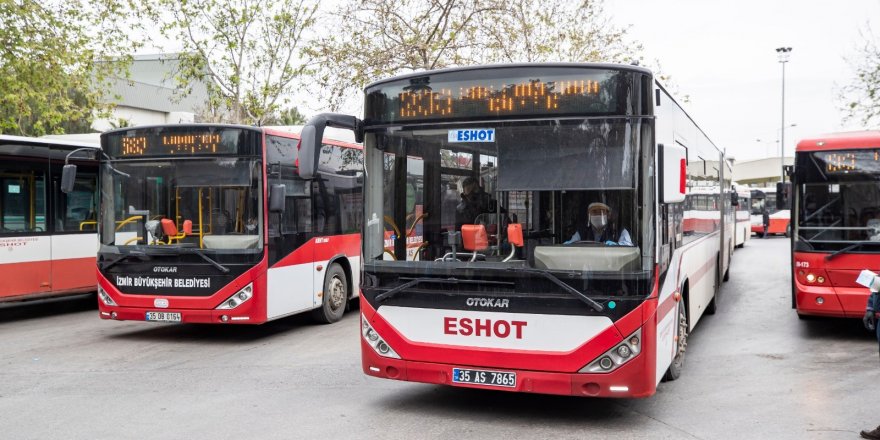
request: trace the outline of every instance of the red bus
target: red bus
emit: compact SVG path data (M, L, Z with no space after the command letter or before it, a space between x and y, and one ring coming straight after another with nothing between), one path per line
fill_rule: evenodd
M880 270L880 177L880 131L864 131L833 134L802 140L797 146L792 176L793 188L792 281L792 304L799 316L810 315L859 318L863 316L869 291L855 282L862 269Z
M767 231L767 235L790 235L790 217L791 213L790 198L784 197L779 197L780 190L784 191L789 188L790 183L782 184L778 183L773 187L751 188L751 232L760 237L764 234L763 219L763 212L766 208L769 214L769 225Z
M97 153L98 145L49 139L0 135L0 274L4 274L0 287L0 302L15 301L94 292L96 282L94 274L96 239ZM60 191L60 180L66 155L80 149L72 160L82 171L75 181L71 193L65 194Z
M367 85L364 119L332 114L317 115L304 127L302 147L301 177L311 177L324 126L348 127L364 140L365 170L361 300L361 347L363 372L374 377L477 388L570 395L619 397L653 395L661 378L676 379L682 371L688 334L704 315L717 309L716 293L721 283L724 234L722 211L723 154L643 67L607 64L530 64L471 67L414 73ZM696 185L715 188L708 196L715 200L699 207L707 221L697 230L683 231L686 187ZM421 243L412 253L410 242Z
M98 232L100 243L97 260L99 312L102 319L197 323L257 324L308 310L325 323L339 320L355 294L360 268L360 227L362 199L362 151L357 144L327 140L321 144L317 177L308 181L299 178L296 169L298 134L281 130L250 126L188 124L126 128L103 133L100 143L106 156L100 163L101 200Z

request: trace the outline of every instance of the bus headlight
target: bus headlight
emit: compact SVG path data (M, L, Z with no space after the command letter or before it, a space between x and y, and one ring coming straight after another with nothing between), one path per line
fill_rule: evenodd
M362 331L362 335L364 339L372 348L375 352L381 356L396 359L400 359L400 357L379 335L370 325L367 321L365 317L361 314Z
M598 357L588 365L579 370L580 373L607 373L613 371L634 358L641 352L641 329L638 330L610 349Z
M98 296L103 303L107 306L117 306L117 305L113 299L107 293L101 286L98 286L97 289Z
M229 310L233 309L246 302L253 296L253 289L252 282L222 302L216 309L219 310Z

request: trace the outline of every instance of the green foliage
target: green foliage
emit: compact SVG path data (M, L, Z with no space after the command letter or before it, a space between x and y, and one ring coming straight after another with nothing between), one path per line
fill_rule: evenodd
M317 61L320 68L315 78L319 86L324 89L331 108L337 109L345 105L357 91L370 82L389 76L408 72L455 66L501 62L565 61L578 62L601 61L616 62L634 59L642 47L627 40L626 29L613 26L605 15L600 0L573 2L562 0L436 0L427 2L418 0L347 0L337 11L321 21L336 23L334 27L347 30L319 38L306 52Z
M149 10L163 24L160 29L166 38L184 47L177 79L183 88L193 80L203 81L208 87L209 101L199 119L204 120L251 124L265 124L289 101L289 96L299 88L301 77L308 73L308 67L299 56L306 32L314 25L317 3L304 0L244 0L233 2L217 0L156 0Z
M855 75L851 82L842 88L839 99L843 104L844 117L845 121L856 121L867 128L880 126L880 39L876 38L868 28L862 35L864 42L858 47L857 57L849 60Z
M59 134L71 129L79 131L88 126L94 117L107 115L110 107L102 101L108 90L110 77L125 74L129 59L126 55L138 46L128 39L129 33L117 25L126 14L129 4L122 0L84 0L79 2L19 0L0 0L0 133L27 135Z
M290 108L282 110L277 114L265 121L265 125L278 125L287 126L304 125L307 121L306 117L295 107L290 107Z

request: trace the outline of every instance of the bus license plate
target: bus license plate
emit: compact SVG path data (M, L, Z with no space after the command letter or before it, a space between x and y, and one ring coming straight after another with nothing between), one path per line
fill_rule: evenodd
M505 387L516 387L516 373L512 372L500 372L494 371L476 370L453 368L453 383L460 383L474 384Z
M145 321L165 322L181 322L181 313L171 312L146 312Z

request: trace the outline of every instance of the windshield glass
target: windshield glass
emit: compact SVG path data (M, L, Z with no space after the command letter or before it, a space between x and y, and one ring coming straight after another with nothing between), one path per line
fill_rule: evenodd
M880 241L880 207L876 202L880 196L880 150L850 150L827 152L798 153L796 164L798 180L797 194L798 212L796 249L830 251L839 250L856 242L869 241ZM853 250L857 252L880 252L880 247L874 246Z
M219 158L113 161L112 168L105 162L102 166L102 212L100 233L103 252L118 252L126 250L160 251L167 252L173 249L194 248L213 253L260 253L263 243L263 222L261 214L261 164L259 160L226 157Z
M620 292L620 273L644 275L653 268L652 210L642 206L638 189L639 162L651 163L640 143L650 142L649 125L639 119L593 118L580 120L507 123L449 128L421 127L368 133L366 144L367 195L365 211L364 259L369 271L407 271L424 275L441 275L467 269L470 274L520 268L542 270L566 275L566 282L581 280L580 289L591 273L618 274L614 292ZM459 141L462 132L476 133L477 142ZM522 229L522 243L513 231L516 227ZM492 132L480 140L478 131Z

